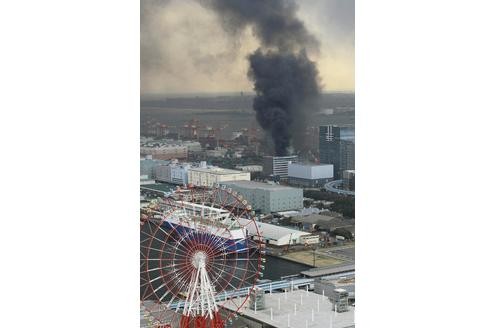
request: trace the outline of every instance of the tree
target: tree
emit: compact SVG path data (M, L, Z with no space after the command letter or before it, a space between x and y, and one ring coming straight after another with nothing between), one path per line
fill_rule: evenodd
M353 238L352 233L346 229L344 228L337 228L330 233L334 236L341 236L348 240L352 240Z
M334 201L334 202L330 207L331 210L340 213L342 213L344 217L349 218L354 218L355 216L355 201L353 197L346 197L348 198L339 199Z

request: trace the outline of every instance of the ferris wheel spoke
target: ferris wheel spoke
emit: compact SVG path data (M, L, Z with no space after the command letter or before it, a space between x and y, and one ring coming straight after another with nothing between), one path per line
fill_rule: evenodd
M223 248L219 250L213 255L217 256L218 254L227 255L237 253L238 253L243 250L241 249L237 249L230 251L226 252L227 248ZM236 240L231 246L231 247L235 246L237 247L237 244L247 241L244 239L238 239L240 240ZM249 248L244 248L247 249Z
M233 278L237 280L242 283L245 283L245 279L242 279L236 276L234 271L234 274L231 275L231 278ZM224 277L221 275L220 275L220 276ZM226 280L225 277L224 280ZM237 268L236 271L238 270Z
M180 269L179 273L172 271L164 275L162 275L162 278L165 280L166 277L170 276L170 274L174 274L176 275L175 284L171 287L173 288L177 287L179 283L184 283L182 282L187 281L186 277L190 276L190 275L192 272L192 270L183 270L185 269L181 270Z
M243 280L236 276L236 273L241 269L242 272L242 268L238 268L233 266L232 267L234 268L233 272L222 270L224 269L214 268L213 270L218 273L217 275L222 278L226 281L231 281L232 279L233 278L241 282L243 282ZM222 274L227 273L230 278L228 279L230 280L225 279L224 275Z
M220 250L223 249L226 244L228 240L227 239L215 236L216 237L211 238L211 240L208 240L207 243L209 245L214 249Z
M223 273L227 273L230 276L235 274L235 266L227 266L225 265L221 268L214 266L212 268L212 272L215 273L216 278L215 281L216 282L221 278L223 278L225 280L227 280L223 277ZM223 269L224 267L228 267L227 268L232 270L232 272L224 270Z
M230 286L235 290L236 288L237 287L233 286L229 280L227 280L221 276L218 277L223 280L228 286Z
M170 232L165 231L161 226L162 225L158 225L158 230L162 231L166 236L167 234L167 241L168 239L168 238L172 238L174 241L179 242L179 240L175 238L174 239L173 232L178 232L177 229L178 228L172 228L172 231Z
M150 235L144 232L140 232L143 234L150 237L151 238L149 242L151 242L152 239L153 241L153 239L163 244L164 243L166 242L158 238L153 235Z

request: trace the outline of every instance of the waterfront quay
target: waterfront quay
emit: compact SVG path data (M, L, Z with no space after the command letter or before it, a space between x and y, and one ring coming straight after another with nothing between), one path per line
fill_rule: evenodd
M316 248L300 247L294 247L289 250L277 248L269 247L266 248L267 255L268 254L275 257L304 265L317 268L324 267L336 267L346 265L354 264L354 243L348 243L350 244L340 246L320 247Z

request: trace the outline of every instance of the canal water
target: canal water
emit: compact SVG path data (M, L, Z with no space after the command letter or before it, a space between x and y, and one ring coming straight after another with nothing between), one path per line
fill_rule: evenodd
M265 271L264 269L263 273L263 279L279 280L284 276L298 274L302 271L309 269L311 266L290 261L276 257L268 255L266 255Z

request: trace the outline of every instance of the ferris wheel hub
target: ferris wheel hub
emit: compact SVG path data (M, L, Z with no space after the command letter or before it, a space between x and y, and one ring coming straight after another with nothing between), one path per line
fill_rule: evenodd
M207 258L207 256L205 252L201 251L198 251L193 254L191 262L192 262L193 266L197 269L199 268L201 263L204 264L206 264Z

